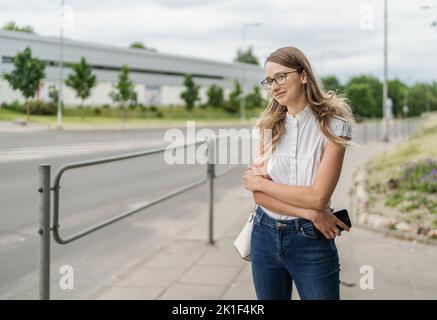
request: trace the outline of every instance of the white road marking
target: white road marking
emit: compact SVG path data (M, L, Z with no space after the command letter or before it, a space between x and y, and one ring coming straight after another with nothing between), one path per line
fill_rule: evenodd
M52 146L31 147L7 149L0 151L0 163L25 160L40 159L59 157L74 155L97 153L107 151L123 150L137 148L149 148L153 146L157 147L163 145L164 143L162 139L156 139L152 140L130 140L102 143L86 143L66 145Z

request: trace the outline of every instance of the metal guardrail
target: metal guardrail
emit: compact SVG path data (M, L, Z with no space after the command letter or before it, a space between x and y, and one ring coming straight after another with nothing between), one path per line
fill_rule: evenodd
M214 179L219 176L225 174L236 167L236 165L225 169L216 175L215 169L216 157L215 153L216 145L216 139L208 138L207 140L199 141L194 143L177 146L171 148L167 147L163 147L141 152L132 153L123 155L67 164L59 168L55 175L53 187L50 187L51 166L45 164L39 166L39 228L38 232L40 236L39 255L39 298L43 300L50 300L50 233L52 230L54 240L61 245L67 244L125 218L172 197L196 187L206 182L208 183L209 212L208 231L208 241L210 245L214 243L213 235L214 191ZM121 213L113 217L86 229L65 238L60 235L59 213L60 185L61 178L64 173L69 170L111 162L135 158L164 152L173 149L193 147L204 144L207 143L207 151L208 157L206 178L201 179L157 198L139 207ZM53 202L53 220L52 227L50 227L50 217L51 191L54 191Z
M362 122L357 123L357 131L352 133L355 135L355 139L361 143L367 143L371 141L375 141L383 139L384 124L382 119L362 118ZM416 130L422 119L421 117L408 117L410 118L398 119L389 119L387 128L389 137L406 137Z

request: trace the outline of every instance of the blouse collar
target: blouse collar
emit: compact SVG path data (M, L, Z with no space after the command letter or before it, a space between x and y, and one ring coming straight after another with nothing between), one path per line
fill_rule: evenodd
M287 112L286 113L285 121L289 124L294 124L303 122L307 119L310 114L310 108L307 104L304 109L295 116L293 116Z

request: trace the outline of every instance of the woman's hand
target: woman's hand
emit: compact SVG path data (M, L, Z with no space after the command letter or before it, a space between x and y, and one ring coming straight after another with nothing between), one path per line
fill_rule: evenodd
M341 226L344 230L349 231L349 227L335 216L330 210L325 210L323 211L315 211L311 220L317 229L322 232L327 239L333 239L337 236L341 236L341 232L337 226Z
M253 192L258 191L260 190L260 186L263 182L264 178L263 177L259 175L255 175L251 167L245 171L244 178L244 187L248 190Z
M255 158L252 164L248 166L251 170L252 169L254 175L261 176L262 178L271 180L270 176L268 175L267 166L267 161L266 161L262 158L257 158L256 160Z
M248 190L253 192L260 191L260 186L266 179L271 181L271 179L267 172L267 163L263 160L255 160L252 164L247 167L249 168L245 171L244 178L244 187Z

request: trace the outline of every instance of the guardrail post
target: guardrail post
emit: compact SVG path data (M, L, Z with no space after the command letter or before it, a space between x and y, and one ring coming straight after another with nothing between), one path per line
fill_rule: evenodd
M209 202L209 244L214 244L213 233L214 203L214 189L215 167L215 139L209 137L207 140L208 155L207 174L208 178L209 194L208 198Z
M38 200L39 208L39 226L38 230L39 238L39 259L38 263L39 283L39 300L50 300L50 165L39 165L39 186L38 190L39 194Z

